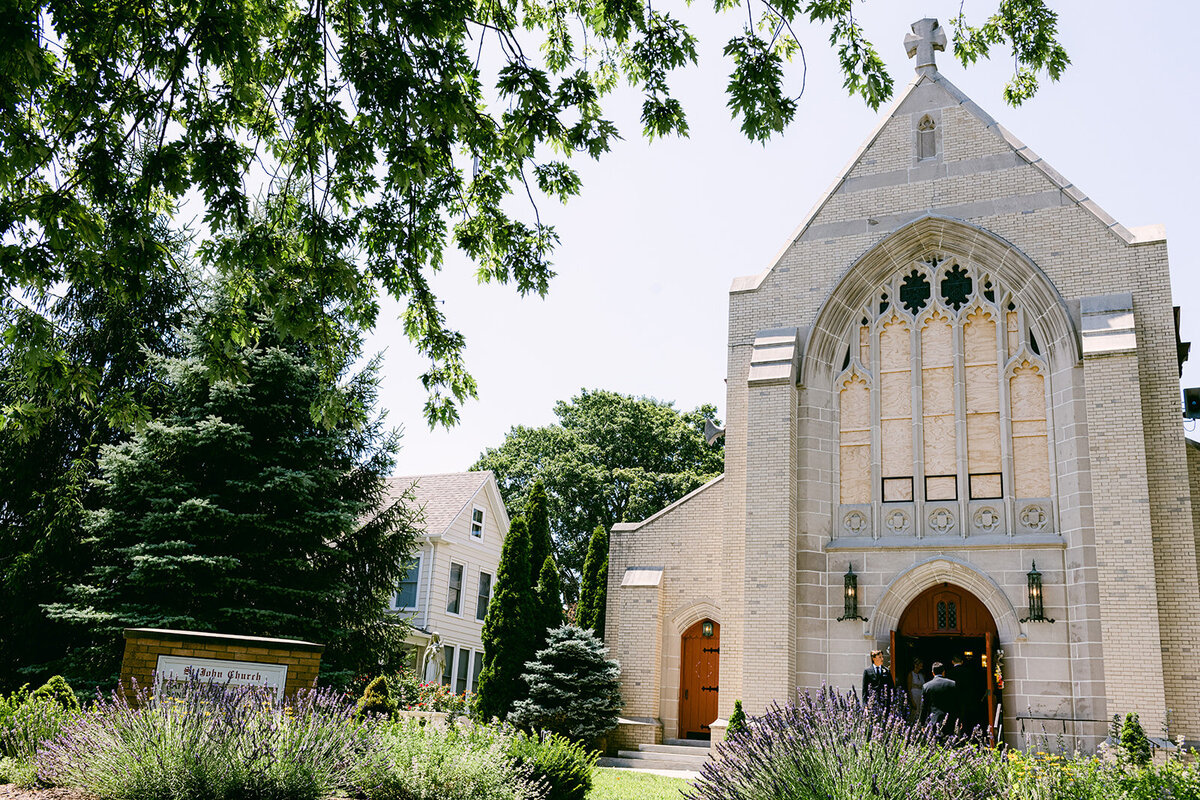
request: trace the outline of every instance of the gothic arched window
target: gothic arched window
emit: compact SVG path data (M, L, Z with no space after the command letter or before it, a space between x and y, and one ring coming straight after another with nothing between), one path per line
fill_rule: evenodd
M936 157L936 141L935 130L936 126L933 120L930 116L926 115L919 122L917 127L918 133L918 159L924 159Z
M848 332L844 366L837 381L839 425L838 470L841 506L872 504L881 520L879 534L955 534L1048 531L1052 481L1047 362L1035 347L1032 329L1011 290L978 266L951 254L935 253L897 271L863 307L860 323Z

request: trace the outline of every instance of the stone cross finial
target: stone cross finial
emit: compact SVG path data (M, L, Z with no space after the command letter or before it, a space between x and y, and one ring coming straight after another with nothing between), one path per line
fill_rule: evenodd
M944 51L947 43L946 36L937 19L933 18L924 18L911 25L912 33L906 35L904 42L907 54L910 58L916 55L915 69L919 73L926 67L936 70L934 51Z

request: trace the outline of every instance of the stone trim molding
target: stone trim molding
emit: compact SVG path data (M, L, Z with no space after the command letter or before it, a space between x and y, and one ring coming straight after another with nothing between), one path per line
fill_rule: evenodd
M974 263L1014 289L1014 300L1024 308L1045 347L1053 368L1081 363L1082 357L1080 338L1072 313L1049 277L1020 249L991 232L970 223L938 215L928 214L910 223L873 246L853 263L839 279L820 307L801 359L799 384L809 386L830 386L835 374L840 373L838 357L846 343L845 338L879 286L897 271L932 249L956 254Z
M955 557L942 555L921 561L898 574L885 588L871 615L870 622L866 624L870 637L879 640L886 639L897 626L901 616L910 603L924 590L939 583L952 583L973 593L987 608L996 623L1000 644L1007 643L1024 637L1015 609L1005 593L994 580L966 561Z
M681 636L689 628L697 622L707 618L712 620L718 624L722 623L719 607L714 599L706 597L690 604L675 612L671 621L677 636Z

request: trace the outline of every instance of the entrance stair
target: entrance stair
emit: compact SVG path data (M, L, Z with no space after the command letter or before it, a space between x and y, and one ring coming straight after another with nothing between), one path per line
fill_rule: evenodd
M596 764L602 767L610 767L646 771L680 773L679 777L697 777L702 766L710 760L710 742L701 740L666 739L663 744L641 744L636 751L624 750L618 751L617 757L601 757Z

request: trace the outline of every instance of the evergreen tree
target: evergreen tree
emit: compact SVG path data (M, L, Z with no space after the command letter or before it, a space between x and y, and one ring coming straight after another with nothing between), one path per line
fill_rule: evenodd
M604 646L592 633L575 626L565 625L550 631L546 648L538 652L536 659L526 665L525 680L529 687L528 698L517 702L510 720L513 724L532 730L553 732L581 742L588 742L614 729L622 703L619 687L620 668L617 662L608 659Z
M608 564L608 535L603 526L597 526L590 539L583 569L578 615L579 626L591 630L598 638L603 639L605 626Z
M561 582L557 566L552 555L547 555L544 560L540 572L536 590L537 626L537 633L535 645L533 649L535 653L545 645L549 631L559 627L564 623L563 616Z
M1142 727L1137 713L1129 713L1125 717L1120 729L1119 741L1122 760L1134 766L1141 767L1147 766L1152 758L1152 746Z
M155 627L309 639L326 643L322 680L336 682L359 672L402 663L405 624L383 613L415 540L413 518L402 501L381 507L398 439L371 415L377 386L376 363L332 389L303 357L305 348L251 347L240 354L246 371L245 380L218 380L195 354L163 364L170 389L169 411L125 443L104 449L100 461L100 510L87 516L88 531L94 540L92 569L66 601L49 607L50 616L90 628L91 644L70 656L76 674L86 674L94 684L112 681L119 665L121 629L127 627ZM336 424L316 424L312 408L335 391L344 413Z
M738 733L744 733L748 728L746 715L743 708L741 700L737 699L729 719L726 731L726 736L730 737Z
M549 515L549 502L544 483L540 480L536 480L532 488L526 506L526 516L528 527L530 546L531 588L536 588L540 577L539 571L544 561L553 551Z
M518 517L512 521L502 549L500 562L497 570L495 594L489 605L483 627L484 665L477 682L477 713L482 719L505 718L523 693L521 681L525 662L532 656L530 629L534 615L533 595L530 589L529 543L526 519Z
M60 670L76 681L61 658L87 638L87 630L48 619L43 607L66 599L66 588L79 582L91 565L83 522L85 509L95 509L97 462L102 446L127 440L141 413L162 410L162 383L152 364L154 357L182 353L178 333L192 277L171 264L183 259L183 242L168 238L168 247L143 246L112 236L109 221L123 215L146 215L143 197L114 199L106 211L105 233L88 262L104 276L93 281L59 277L45 295L28 295L51 324L41 331L21 305L6 309L4 319L21 323L20 341L0 343L0 654L0 691L42 681ZM30 365L20 353L22 345L51 350L55 356L38 364L61 366L60 359L88 365L88 388L74 393L59 383L43 384L25 372ZM126 278L125 269L134 266L147 272L139 279ZM136 162L118 167L137 171Z

